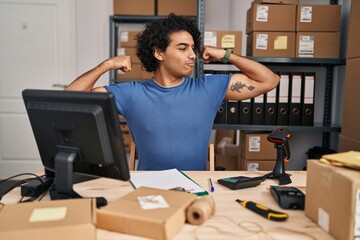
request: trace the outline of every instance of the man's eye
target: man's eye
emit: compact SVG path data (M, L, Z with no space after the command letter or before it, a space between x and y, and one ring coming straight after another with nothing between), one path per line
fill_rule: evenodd
M179 50L184 51L187 49L185 48L179 48Z

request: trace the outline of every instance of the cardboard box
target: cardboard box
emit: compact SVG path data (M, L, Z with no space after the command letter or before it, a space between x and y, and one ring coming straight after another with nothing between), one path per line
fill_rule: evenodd
M270 160L272 161L266 160L247 160L243 158L240 157L239 162L239 167L238 167L240 171L271 171L273 170L275 166L276 160Z
M269 4L267 3L274 4L285 4L296 5L298 4L298 0L255 0L251 3L256 4L256 3L261 4Z
M121 31L119 34L119 40L118 47L136 47L137 43L136 39L136 35L140 32L136 31Z
M360 171L353 170L348 168L336 167L330 165L324 164L317 160L309 160L307 166L307 180L306 189L305 214L331 235L337 239L346 240L351 240L355 239L354 235L360 236L360 225L359 220L360 208Z
M272 57L295 57L295 32L253 32L248 35L247 42L247 56Z
M117 50L117 55L119 56L126 55L131 57L131 61L132 63L136 63L140 64L141 63L139 59L136 55L136 47L119 47Z
M302 4L297 6L296 25L296 31L299 32L311 31L320 32L337 32L341 30L341 5L304 5Z
M124 79L126 80L129 79L142 79L147 80L153 77L153 73L147 72L143 70L142 70L141 66L143 65L137 63L133 63L132 66L132 70L128 72L117 71L116 79Z
M198 197L194 194L143 187L141 187L131 192L120 199L118 201L112 202L97 211L97 227L112 231L113 231L155 239L170 239L176 235L183 226L186 220L185 209ZM143 209L139 202L138 197L153 198L155 196L159 196L165 200L169 207L165 208L147 209Z
M254 4L247 10L246 33L248 34L254 31L283 31L281 32L288 31L295 31L296 9L296 5L288 5L266 4Z
M347 45L346 58L353 58L360 57L360 5L360 1L351 1L351 5L349 21L349 27L348 32Z
M95 202L91 199L72 199L70 200L65 200L33 202L10 205L0 205L0 239L10 239L14 240L27 239L48 240L49 239L55 240L72 239L96 239L95 217Z
M360 95L358 91L360 88L360 83L359 79L360 73L360 58L354 58L352 59L348 59L346 63L345 75L344 92L343 108L342 117L342 126L341 133L342 135L355 140L360 141L360 124L359 126L360 118L360 110L359 106L360 100Z
M360 141L341 135L339 137L339 150L340 152L355 151L360 151Z
M113 3L114 15L135 15L154 16L155 14L155 0L113 0Z
M241 131L240 134L240 156L245 159L248 160L276 160L277 155L276 150L274 146L274 143L269 142L267 139L268 133L249 132Z
M159 16L166 16L170 14L171 13L175 13L176 15L189 16L197 16L197 1L195 0L180 0L182 1L176 0L157 0L157 12Z
M296 57L317 58L339 58L340 54L340 32L297 32L296 35Z
M206 30L204 33L204 45L212 46L225 49L232 49L233 52L237 54L241 55L242 45L242 32L240 31L228 31L210 30Z

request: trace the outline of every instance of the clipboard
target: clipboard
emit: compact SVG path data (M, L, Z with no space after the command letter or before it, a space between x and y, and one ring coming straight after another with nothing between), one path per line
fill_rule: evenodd
M168 169L170 170L150 171L139 171L130 173L130 182L135 189L142 187L150 187L160 189L168 190L176 188L183 188L187 192L195 194L198 196L204 196L210 194L206 190L199 185L192 179L184 173L176 169Z

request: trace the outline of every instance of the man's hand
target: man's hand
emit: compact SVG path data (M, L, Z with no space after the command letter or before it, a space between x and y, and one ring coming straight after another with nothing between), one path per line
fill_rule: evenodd
M216 61L220 61L224 56L226 52L226 50L219 48L209 46L205 46L204 44L202 51L201 56L205 61L205 63L208 63Z
M122 56L116 56L109 59L106 62L108 65L109 70L120 70L124 72L132 71L131 70L131 57L129 56L124 55Z

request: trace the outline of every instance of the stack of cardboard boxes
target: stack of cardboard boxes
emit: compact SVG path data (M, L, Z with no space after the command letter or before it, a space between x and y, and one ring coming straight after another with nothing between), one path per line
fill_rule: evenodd
M338 58L340 49L341 5L298 5L298 0L254 0L250 8L247 12L246 34L248 34L247 45L247 56L272 57L295 57L318 58Z
M240 31L230 31L210 30L206 30L204 33L204 45L212 46L225 49L230 49L235 53L239 55L241 55L242 45L242 32Z
M351 9L350 14L348 36L346 58L346 65L344 89L344 97L342 119L342 128L339 143L339 149L342 153L344 151L355 150L360 151L360 110L359 106L360 100L360 96L359 92L360 86L360 1L353 1L351 3Z
M124 15L147 16L166 16L170 14L170 13L174 13L178 15L187 16L197 16L197 0L184 0L180 1L176 0L113 0L114 15Z
M240 136L240 153L238 161L238 169L244 171L272 171L275 165L277 153L273 143L269 142L267 139L268 133L251 132L241 131Z

